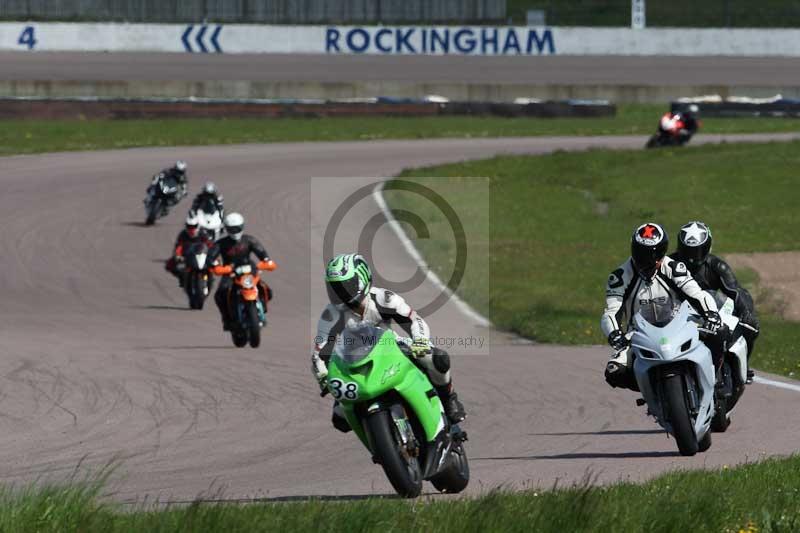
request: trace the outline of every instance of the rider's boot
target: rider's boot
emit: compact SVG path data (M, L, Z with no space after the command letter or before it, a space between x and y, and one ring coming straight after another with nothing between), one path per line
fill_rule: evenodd
M346 433L352 430L342 411L342 409L338 401L335 401L333 406L332 415L332 423L335 428L341 432Z
M628 348L621 351L610 358L606 366L605 373L605 380L611 387L615 387L623 388L635 391L640 391L632 369L631 350Z
M435 386L436 390L444 406L445 413L452 424L456 424L462 421L466 418L465 408L458 398L457 394L453 389L452 381L450 383L444 386Z

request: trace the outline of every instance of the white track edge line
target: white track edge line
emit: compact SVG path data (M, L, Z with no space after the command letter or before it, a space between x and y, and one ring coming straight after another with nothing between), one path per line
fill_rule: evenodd
M800 385L796 384L788 383L755 376L754 378L754 382L766 385L784 389L791 390L796 392L800 392Z
M491 322L485 317L476 311L444 284L439 278L429 267L411 241L405 233L400 224L395 218L388 207L383 196L384 183L382 182L377 184L373 190L373 197L389 225L402 244L405 250L425 273L428 280L440 290L446 293L464 315L470 318L478 325L484 327L491 327Z

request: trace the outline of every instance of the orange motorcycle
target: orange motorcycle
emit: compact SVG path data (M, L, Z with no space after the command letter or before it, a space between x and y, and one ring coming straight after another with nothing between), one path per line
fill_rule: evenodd
M230 275L233 279L233 283L227 295L228 315L232 320L230 331L234 345L238 347L243 347L249 342L250 346L254 348L259 347L261 338L260 330L266 323L266 313L271 291L267 284L260 279L260 271L273 271L277 265L273 260L267 260L255 264L249 261L232 265L219 265L212 267L212 272L217 275Z

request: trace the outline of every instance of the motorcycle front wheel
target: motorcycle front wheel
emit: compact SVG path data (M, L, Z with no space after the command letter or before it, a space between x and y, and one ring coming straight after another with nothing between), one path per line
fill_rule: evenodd
M421 493L422 485L422 473L418 460L404 451L402 442L389 412L385 411L380 411L366 417L365 428L370 436L370 441L374 447L373 452L394 489L401 496L408 498L415 498Z
M245 320L247 321L249 332L249 340L251 348L256 348L260 345L261 335L260 323L257 306L255 302L249 302L246 307Z
M158 198L152 200L152 202L146 218L145 225L152 225L155 223L156 219L162 208L162 199Z
M673 431L673 435L677 443L680 454L686 456L694 456L698 451L698 443L686 399L686 388L684 382L684 376L680 374L674 374L666 377L663 385L664 397Z

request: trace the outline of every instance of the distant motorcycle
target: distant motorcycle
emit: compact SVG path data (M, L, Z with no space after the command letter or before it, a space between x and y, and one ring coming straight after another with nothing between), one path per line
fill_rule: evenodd
M197 220L200 228L205 230L215 240L219 238L223 227L222 218L222 214L213 200L207 198L201 205L191 212Z
M213 286L213 276L211 276L211 266L207 261L209 253L209 248L205 242L199 241L190 244L182 253L183 262L180 268L183 279L183 286L189 300L190 309L202 310L206 298L209 294Z
M675 113L668 112L659 120L658 131L647 141L645 148L651 148L669 146L682 146L688 142L699 128L699 123L691 114Z
M261 329L266 323L267 303L269 299L270 289L260 278L259 271L265 270L272 271L277 267L273 260L259 262L255 265L249 261L234 265L219 265L212 268L213 273L219 275L230 275L234 280L227 298L229 307L228 312L233 322L230 329L233 343L237 347L243 347L249 342L251 347L256 348L260 345L261 337Z
M180 193L180 185L174 177L159 173L153 180L147 190L147 194L144 201L146 216L145 225L153 225L157 219L167 215L170 207L178 203L182 197Z

